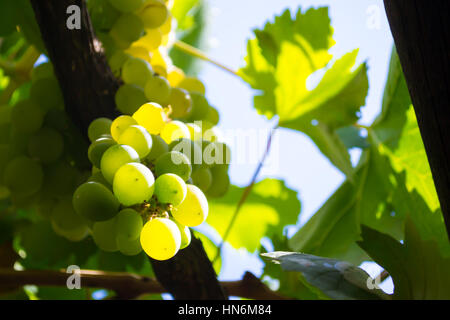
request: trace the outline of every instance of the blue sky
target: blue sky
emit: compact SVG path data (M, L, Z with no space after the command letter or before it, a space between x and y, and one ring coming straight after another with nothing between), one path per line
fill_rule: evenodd
M304 9L311 7L328 6L336 42L331 51L336 57L359 47L358 62L367 62L369 67L369 95L362 110L361 124L370 124L380 110L383 91L386 78L391 49L393 42L385 15L382 0L351 0L329 1L295 0L208 0L211 12L207 42L209 46L206 51L210 57L236 70L244 64L247 40L252 37L252 29L263 27L264 23L288 8L295 12L300 6ZM291 235L310 217L344 180L344 176L323 157L309 138L298 132L282 129L276 133L277 142L268 159L279 159L279 166L263 169L260 178L275 177L284 180L289 187L297 191L302 204L302 211L297 226L287 229ZM199 77L206 85L208 100L219 109L221 120L219 126L222 130L233 129L270 129L274 123L258 115L252 106L252 90L241 80L203 61ZM262 263L256 256L224 246L222 271L218 278L222 280L234 280L240 278L247 269L260 276ZM233 183L241 186L248 185L257 164L232 164L230 168L230 175ZM379 269L366 263L365 268L371 275L376 275ZM216 242L218 238L213 230L202 228ZM352 156L355 161L358 156L358 152L353 152ZM258 151L262 155L264 145Z

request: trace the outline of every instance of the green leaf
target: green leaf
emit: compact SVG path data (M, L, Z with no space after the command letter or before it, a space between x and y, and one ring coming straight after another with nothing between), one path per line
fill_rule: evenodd
M346 126L348 127L343 127L336 130L336 133L339 137L347 149L356 148L364 149L369 147L370 146L367 140L367 138L362 136L361 133L361 129L358 128L354 126Z
M10 0L8 1L2 1L0 4L0 37L2 37L6 36L15 31L16 27L16 18L15 14L12 14L12 13L14 9L14 1Z
M375 282L365 271L360 268L343 261L306 254L291 252L280 252L275 252L262 254L262 256L272 259L275 262L281 264L281 268L285 271L290 271L301 272L307 281L312 285L318 288L329 297L333 299L361 299L368 300L389 299L389 296L379 289L370 285Z
M281 234L284 227L290 224L295 224L300 210L300 204L296 192L287 188L282 180L271 179L265 179L254 185L253 189L243 206L236 220L232 231L227 240L234 248L238 249L244 247L250 252L254 252L260 245L260 239L266 236L270 237L274 233ZM222 236L223 236L232 218L238 202L242 195L244 188L240 188L236 186L230 186L230 189L224 197L218 199L210 200L210 214L206 222L215 229Z
M254 100L254 105L258 112L270 118L278 114L280 126L304 132L316 143L320 150L331 162L351 179L353 170L347 148L336 131L338 128L354 124L358 120L360 107L364 105L368 89L367 68L365 64L355 67L357 49L340 58L325 71L318 85L312 89L307 88L307 81L316 71L321 70L329 64L332 56L327 52L334 43L327 8L309 9L304 13L299 10L294 21L291 16L291 12L287 10L272 23L267 23L263 30L255 30L256 38L249 41L247 47L246 66L238 71L241 77L257 91Z
M214 242L205 235L202 233L196 231L192 233L194 234L194 236L200 239L202 243L206 253L210 261L213 261L218 251L218 247L214 244ZM220 274L220 272L222 265L222 258L220 255L218 259L214 261L213 265L214 271L215 269L216 274ZM193 231L192 228L191 231Z
M405 227L405 240L403 244L399 242L387 235L366 227L362 227L362 235L363 239L359 244L376 262L386 269L393 278L394 286L394 298L399 299L450 299L450 277L448 272L450 269L450 259L441 256L436 242L432 240L424 241L420 236L417 228L411 219L407 219Z

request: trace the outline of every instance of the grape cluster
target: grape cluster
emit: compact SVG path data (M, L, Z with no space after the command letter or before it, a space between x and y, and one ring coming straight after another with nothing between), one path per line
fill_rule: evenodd
M142 249L151 257L158 260L165 260L174 256L178 251L189 245L191 237L189 227L198 226L206 220L208 213L208 201L201 188L208 190L212 177L202 173L210 167L227 168L227 163L224 158L230 153L223 143L195 140L195 131L189 130L188 126L180 121L170 121L162 106L152 101L142 105L132 116L122 115L112 121L106 118L98 118L91 123L88 130L88 135L92 142L88 150L88 155L94 169L91 177L84 183L78 187L73 196L73 207L80 216L92 223L92 232L94 240L98 247L105 251L119 251L126 255L137 255ZM190 177L197 172L198 187ZM203 151L202 146L210 146L210 153Z

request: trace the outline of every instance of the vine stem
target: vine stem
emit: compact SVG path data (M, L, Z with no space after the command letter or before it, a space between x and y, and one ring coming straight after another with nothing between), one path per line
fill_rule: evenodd
M176 40L173 46L188 54L208 62L213 64L218 67L226 71L231 74L240 78L240 76L237 72L221 63L207 56L205 53L198 49L186 43L179 40Z
M273 136L275 132L278 127L278 121L274 127L273 127L267 140L266 147L264 153L261 158L249 184L244 190L231 219L224 234L218 247L216 255L212 261L213 265L220 256L222 248L230 233L239 214L242 207L250 194L268 155L271 147Z

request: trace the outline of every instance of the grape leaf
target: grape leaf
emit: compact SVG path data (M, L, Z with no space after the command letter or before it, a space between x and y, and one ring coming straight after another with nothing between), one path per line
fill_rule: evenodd
M239 70L239 74L257 92L254 98L254 105L258 112L270 118L278 114L280 126L304 132L315 142L323 154L351 179L353 170L347 148L335 131L340 127L351 125L358 120L360 107L364 105L368 89L367 68L365 63L355 68L357 50L352 51L336 61L327 69L315 88L309 90L307 82L313 73L326 67L332 57L327 51L334 43L327 8L310 9L303 13L300 8L294 20L291 16L291 12L287 9L282 15L275 17L274 23L268 22L262 30L255 30L255 38L250 40L247 45L246 66Z
M281 234L284 227L290 224L295 224L300 210L300 204L296 192L286 187L283 181L272 179L265 179L254 185L253 189L243 206L234 224L233 230L229 235L227 240L234 248L238 249L244 247L250 252L254 252L260 245L260 239L267 235L269 237L275 233ZM229 190L225 196L221 198L210 200L210 213L206 222L211 226L222 236L223 236L231 220L238 202L243 192L244 188L240 188L236 186L230 186Z
M420 236L417 228L411 219L407 218L405 226L405 240L403 244L399 242L387 235L364 226L362 228L362 234L363 240L358 243L375 261L386 269L392 277L395 289L394 294L394 299L450 299L450 277L448 272L450 269L450 259L441 257L436 241L432 240L423 241Z
M307 281L312 285L318 288L325 294L333 299L345 300L350 299L359 299L370 300L389 299L389 296L379 289L370 285L375 282L365 271L360 268L343 261L306 254L291 252L283 252L280 251L262 254L263 257L270 258L275 262L281 264L281 268L285 271L292 271L301 272Z

